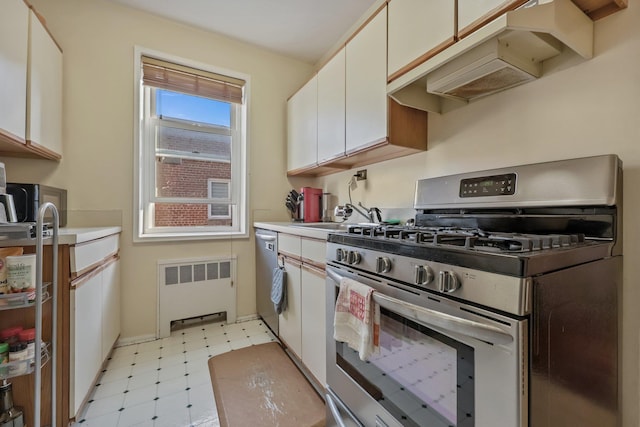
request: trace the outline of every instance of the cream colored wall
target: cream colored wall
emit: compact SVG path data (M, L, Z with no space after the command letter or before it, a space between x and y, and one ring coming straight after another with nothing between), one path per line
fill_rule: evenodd
M352 194L354 202L385 207L411 207L415 180L422 178L517 164L610 153L618 154L624 163L624 270L622 332L622 369L623 415L625 427L638 426L638 381L640 313L637 307L640 295L637 279L640 275L640 247L637 243L640 227L640 71L640 3L629 2L629 9L596 22L595 58L544 77L537 81L478 101L458 110L442 115L430 114L429 119L429 148L427 152L366 167L368 174L367 186L360 185ZM341 203L347 201L347 184L352 171L330 176L318 181L325 190L338 195Z
M312 71L311 65L293 60L232 40L123 7L115 3L102 0L32 0L33 5L47 18L48 27L64 49L64 151L60 164L43 161L4 158L11 181L39 182L68 188L70 209L79 217L86 211L121 211L123 231L121 241L122 273L122 337L129 338L156 334L156 260L236 254L238 258L238 316L255 314L254 246L252 238L191 243L132 244L134 83L133 78L134 44L177 56L251 75L251 87L249 114L249 169L251 222L254 216L261 220L284 220L286 212L282 202L289 184L285 176L286 130L286 98L305 82Z

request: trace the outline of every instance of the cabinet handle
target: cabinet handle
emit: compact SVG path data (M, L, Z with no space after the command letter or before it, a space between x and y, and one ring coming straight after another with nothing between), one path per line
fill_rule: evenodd
M302 265L302 264L299 260L285 256L283 259L285 264L287 263L291 265L296 268L300 268Z
M314 266L315 267L321 270L324 270L325 268L325 264L308 258L302 257L302 262L308 265Z
M321 269L309 264L304 264L303 263L302 268L310 273L325 279L326 273L324 269Z

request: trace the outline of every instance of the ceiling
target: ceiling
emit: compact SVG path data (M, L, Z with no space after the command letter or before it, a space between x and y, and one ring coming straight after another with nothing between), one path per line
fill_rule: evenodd
M310 63L315 63L328 51L377 0L179 0L110 0L115 2L145 11L259 46L278 53Z

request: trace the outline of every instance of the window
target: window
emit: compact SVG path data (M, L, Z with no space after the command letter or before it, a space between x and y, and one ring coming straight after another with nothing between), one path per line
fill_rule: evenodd
M212 199L219 199L224 200L230 198L230 181L221 179L209 179L209 197ZM222 203L217 204L209 204L209 219L226 219L231 217L231 212L230 205Z
M138 241L213 238L246 235L246 114L247 78L227 72L222 73L212 68L182 60L168 60L157 54L136 51L139 127L136 156L136 196L138 205L136 223Z

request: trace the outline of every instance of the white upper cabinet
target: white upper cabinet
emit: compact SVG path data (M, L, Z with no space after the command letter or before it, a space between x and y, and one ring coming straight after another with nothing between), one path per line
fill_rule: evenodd
M317 142L318 118L317 114L318 102L318 95L317 76L315 76L288 100L287 107L287 112L288 122L287 127L288 141L287 148L288 153L287 170L292 171L313 167L317 164Z
M387 11L386 6L346 44L346 150L347 154L364 147L385 141L387 137L387 95L386 91L387 77Z
M485 19L490 19L499 16L501 11L505 11L514 7L518 4L523 2L520 0L458 0L458 33L461 38L471 33L482 25L475 25Z
M345 156L345 51L343 47L323 68L318 71L317 79L318 91L318 159L318 163Z
M27 125L26 138L36 151L41 148L50 151L52 155L61 155L62 151L62 52L33 11L30 11L30 49L28 75L27 118Z
M389 45L388 58L388 74L391 79L437 53L454 42L455 28L455 10L453 1L431 0L393 0L388 3L388 41Z
M0 155L8 156L33 157L60 160L62 151L62 52L38 17L34 10L29 8L23 0L4 0L1 7L0 24Z
M22 0L4 0L2 6L2 12L0 14L0 133L10 138L16 138L23 143L25 139L27 77L28 41L29 9Z
M427 147L427 113L402 105L387 97L387 7L383 6L358 30L305 87L292 96L288 102L288 176L320 176L424 151Z

